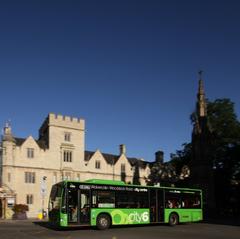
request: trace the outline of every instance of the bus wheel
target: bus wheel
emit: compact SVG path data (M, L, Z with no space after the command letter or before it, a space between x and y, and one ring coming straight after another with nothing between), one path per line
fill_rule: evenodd
M106 214L100 214L97 218L97 228L101 230L104 230L109 228L111 223L110 217Z
M169 217L169 224L170 226L174 226L178 224L179 223L179 219L177 214L175 213L171 213Z

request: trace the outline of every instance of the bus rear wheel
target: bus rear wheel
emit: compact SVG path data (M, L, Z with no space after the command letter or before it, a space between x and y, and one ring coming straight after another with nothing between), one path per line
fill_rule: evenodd
M111 223L110 217L106 214L100 214L97 218L97 228L101 230L104 230L109 228Z
M179 218L177 214L175 213L171 213L169 217L169 225L172 226L176 226L179 222Z

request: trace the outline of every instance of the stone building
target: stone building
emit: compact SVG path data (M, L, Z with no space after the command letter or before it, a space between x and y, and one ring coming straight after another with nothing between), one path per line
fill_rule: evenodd
M148 175L150 171L148 163L141 159L126 157L126 145L120 145L119 154L117 155L103 153L99 150L93 152L85 150L85 121L82 119L59 115L50 113L43 123L39 130L39 138L35 139L31 136L24 138L18 138L13 135L9 124L5 125L0 150L0 218L10 218L12 213L11 207L15 204L28 204L29 208L28 217L36 217L43 209L47 211L50 189L53 184L64 179L79 180L83 181L91 178L102 179L106 179L123 180L128 183L132 183L134 174L137 173L141 184L145 184L145 179ZM135 172L136 167L139 172Z

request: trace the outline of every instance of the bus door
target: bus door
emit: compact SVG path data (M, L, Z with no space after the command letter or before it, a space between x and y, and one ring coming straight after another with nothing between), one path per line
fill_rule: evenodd
M163 198L164 196L163 189L150 189L150 222L154 223L155 222L164 222L164 202Z
M164 222L164 190L162 189L158 189L157 192L157 198L158 204L157 202L158 208L158 222Z
M78 207L79 195L78 190L76 186L72 184L70 188L69 186L67 189L67 207L68 221L70 224L74 224L78 223L78 211L79 205Z
M81 224L89 224L90 222L90 190L80 190L79 193L79 199L80 211L79 220Z
M150 222L157 222L157 190L155 189L150 189Z

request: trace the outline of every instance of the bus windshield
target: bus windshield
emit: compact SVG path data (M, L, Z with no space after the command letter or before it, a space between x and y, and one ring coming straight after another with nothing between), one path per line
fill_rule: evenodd
M49 205L49 210L58 210L60 209L60 205L62 192L62 184L57 184L53 186L51 191Z

